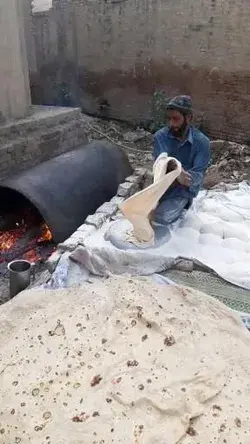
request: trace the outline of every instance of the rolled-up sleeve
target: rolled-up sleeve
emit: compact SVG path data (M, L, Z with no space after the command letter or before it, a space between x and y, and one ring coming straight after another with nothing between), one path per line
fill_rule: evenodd
M193 162L193 167L187 171L191 174L192 179L191 184L189 188L189 191L194 195L196 195L202 185L204 178L205 173L209 165L210 161L210 144L208 140L207 139L203 141L202 142L196 155Z

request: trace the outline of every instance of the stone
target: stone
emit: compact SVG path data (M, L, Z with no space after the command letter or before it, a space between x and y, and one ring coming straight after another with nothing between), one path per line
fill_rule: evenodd
M70 237L62 243L58 244L58 250L59 250L63 252L68 251L72 251L77 247L77 243L75 239L72 239L72 236Z
M94 229L89 233L84 233L83 231L77 230L71 237L72 242L77 245L83 245L87 237L88 237L93 233L96 231L95 227L91 225L88 225L92 228Z
M145 168L136 168L134 171L135 174L142 177L143 178L144 178L147 172L147 169Z
M35 278L27 289L29 289L33 288L38 287L46 283L50 280L51 276L51 274L50 270L45 270L43 271L37 275L35 275Z
M89 215L85 221L85 224L92 225L97 229L101 227L101 225L107 220L108 216L102 213L96 213L92 215Z
M142 177L135 174L130 176L129 175L126 179L126 182L128 182L132 183L140 185L139 184L141 183L142 179Z
M80 226L77 230L77 232L81 232L82 235L86 235L84 236L86 237L90 235L95 231L95 227L91 225L88 225L84 223L84 224Z
M119 206L122 202L124 202L125 199L123 197L119 196L114 196L110 201L110 202L115 204Z
M95 230L96 228L92 225L83 224L83 225L79 227L77 231L76 231L66 240L62 243L58 245L58 250L61 251L73 251L79 244L83 244L86 238L92 234Z
M148 153L147 155L146 152L144 156L145 162L153 162L153 158L152 153Z
M150 135L151 137L151 134L147 132L143 129L141 128L137 128L136 131L130 131L126 132L123 136L124 141L132 143L135 143L143 139L144 139Z
M226 168L227 166L228 161L225 159L221 160L216 166L219 170L222 170Z
M203 184L205 189L210 189L222 182L224 178L223 172L219 170L218 166L214 165L209 168L208 169L205 176Z
M240 178L241 174L240 172L236 171L234 171L232 175L233 175L233 178L238 179Z
M53 273L61 257L62 253L62 251L58 249L56 251L52 253L52 254L46 262L46 266L48 270L52 273Z
M145 188L151 185L152 183L153 185L154 177L153 172L151 171L147 171L145 176L143 184L143 188Z
M127 182L123 182L125 183L120 184L118 188L117 195L123 197L129 197L135 192L136 188L135 184L133 183Z
M250 155L250 147L246 145L241 144L224 140L212 140L210 143L213 161L214 164L221 164L221 161L230 160L234 162L237 160L241 164L242 161ZM228 167L228 164L225 166Z
M110 219L114 221L115 220L119 220L123 218L124 218L124 216L122 212L120 211L119 211Z
M116 203L112 202L108 201L110 202L106 202L97 209L96 213L102 213L106 215L109 217L113 216L116 212L118 208L118 205Z

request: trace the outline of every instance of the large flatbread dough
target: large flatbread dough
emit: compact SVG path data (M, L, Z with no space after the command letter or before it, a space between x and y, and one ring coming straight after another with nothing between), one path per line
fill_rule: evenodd
M149 245L154 243L154 231L149 220L151 212L156 208L160 199L181 173L182 167L179 161L174 158L168 157L167 153L162 153L156 160L153 166L154 181L151 185L139 192L129 198L119 206L126 219L130 221L133 227L133 231L132 236L130 236L131 241L139 244L145 243Z
M167 286L159 286L146 279L110 278L103 283L85 284L82 288L56 291L31 290L23 293L0 308L0 444L103 444L107 443L136 444L208 444L212 443L245 444L250 443L250 396L249 333L234 313L214 299L196 291Z

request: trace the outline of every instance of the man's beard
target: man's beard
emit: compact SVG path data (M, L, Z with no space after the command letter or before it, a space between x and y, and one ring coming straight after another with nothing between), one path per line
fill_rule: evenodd
M188 127L188 124L185 117L184 120L184 121L180 128L176 129L176 130L172 128L170 128L170 130L173 136L178 138L182 138L185 134Z

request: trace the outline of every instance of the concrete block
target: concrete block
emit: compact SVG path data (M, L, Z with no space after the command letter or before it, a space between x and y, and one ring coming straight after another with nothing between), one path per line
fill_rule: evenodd
M146 174L147 170L146 168L137 168L134 170L134 174L135 174L141 177L142 178L144 178Z
M52 253L52 254L46 262L46 266L50 273L53 273L60 259L62 254L63 254L62 250L57 249L56 251Z
M94 226L90 225L88 226L94 229L90 231L92 232L87 233L87 232L85 233L81 231L78 231L78 230L74 233L73 234L70 239L71 239L73 244L79 245L83 245L86 239L86 238L90 236L90 234L94 233L96 230L96 228Z
M73 239L72 236L70 237L62 243L58 244L58 250L63 252L68 251L74 251L74 250L77 246L77 244L76 239Z
M28 289L35 288L40 286L48 282L50 282L49 281L51 277L51 273L49 270L45 270L34 277L34 282L33 279L29 287L26 288Z
M139 175L134 174L134 175L129 176L126 178L126 182L128 182L132 183L137 184L139 185L142 181L142 177Z
M112 202L106 202L98 208L96 212L96 214L102 213L106 215L108 216L106 217L110 217L114 215L118 208L118 205L116 203Z
M129 197L134 193L136 189L136 185L133 183L129 182L125 182L121 184L120 184L118 188L117 195L123 197Z
M118 220L124 218L124 216L122 212L120 211L118 211L112 218L112 220Z
M110 202L115 204L119 206L122 202L124 202L125 199L123 197L119 196L114 196L110 201Z
M89 215L85 221L85 224L91 225L95 227L96 229L100 228L103 223L107 220L108 216L102 213L96 213L92 215Z
M80 226L77 230L77 232L81 232L83 236L84 235L86 237L90 235L95 231L95 227L91 225L88 225L84 223L84 224Z
M83 244L86 238L95 232L96 228L92 225L83 224L83 225L79 227L77 231L76 231L66 240L62 243L58 245L58 249L60 252L65 251L73 251L79 244Z

